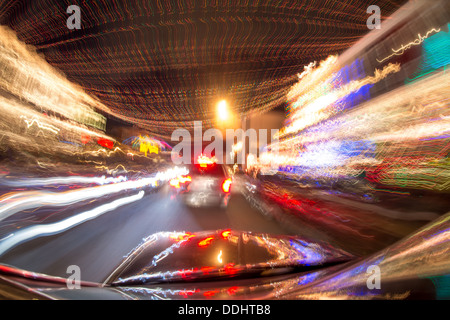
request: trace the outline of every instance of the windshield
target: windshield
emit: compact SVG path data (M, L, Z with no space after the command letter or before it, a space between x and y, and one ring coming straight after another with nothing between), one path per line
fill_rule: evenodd
M156 284L196 285L202 291L216 281L252 281L251 290L274 276L297 277L285 290L297 290L299 286L318 284L320 277L366 259L372 263L348 271L345 277L362 281L359 276L382 265L384 274L419 251L420 244L409 237L424 229L438 231L424 235L427 283L435 291L448 271L442 257L449 253L440 246L449 239L445 220L437 230L434 223L450 212L449 157L450 135L448 34L449 19L446 1L381 1L370 8L361 1L315 1L305 6L302 1L250 2L122 1L79 1L67 6L56 0L36 1L30 4L0 0L0 291L7 277L48 280L67 289L78 280L104 288L142 286L149 290ZM403 240L394 259L369 259ZM382 293L365 290L361 295L371 297ZM337 275L329 284L343 286ZM393 297L397 292L384 291L382 297Z

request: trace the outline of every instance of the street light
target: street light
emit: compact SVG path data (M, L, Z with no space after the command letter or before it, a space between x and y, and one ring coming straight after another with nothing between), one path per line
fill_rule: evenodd
M218 116L221 121L225 121L228 120L229 115L228 112L228 108L226 100L221 100L218 104L217 108L218 114Z

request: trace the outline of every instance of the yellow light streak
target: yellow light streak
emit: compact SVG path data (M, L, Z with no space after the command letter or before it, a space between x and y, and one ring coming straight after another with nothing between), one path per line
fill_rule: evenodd
M381 63L386 60L387 60L396 55L402 55L405 51L406 50L410 48L414 45L419 45L433 32L437 33L441 31L440 27L439 29L432 28L432 29L427 32L425 36L422 36L419 32L418 37L418 38L411 42L405 45L402 45L400 48L396 49L391 49L394 53L380 60L376 59L379 63Z

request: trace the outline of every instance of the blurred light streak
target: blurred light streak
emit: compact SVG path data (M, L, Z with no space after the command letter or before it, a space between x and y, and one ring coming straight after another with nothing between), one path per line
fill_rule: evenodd
M27 128L29 128L34 124L36 124L40 129L44 129L48 131L52 132L56 134L60 131L60 129L52 125L45 124L39 121L38 119L34 118L32 120L28 120L26 116L23 115L19 117L22 119L23 117L26 124L27 124Z
M294 111L291 111L290 118L291 123L280 131L279 138L289 134L295 133L330 117L336 113L333 109L340 112L341 110L335 105L337 101L352 93L356 92L364 86L375 83L383 79L388 75L400 71L400 64L389 64L381 70L375 68L374 75L358 80L354 80L348 83L333 89L331 85L332 81L329 77L323 84L318 86L322 89L315 94L311 91L305 93L305 96L300 97L293 103ZM302 83L301 90L303 91L305 87L312 87L309 83L305 84L302 82L309 81L305 78L298 83ZM319 68L327 68L328 73L330 69L330 63L326 59L327 63L321 64ZM289 94L292 96L297 96L298 92ZM292 90L298 89L295 85ZM334 76L327 74L331 77L335 77ZM332 62L336 62L335 58Z
M139 173L142 171L138 170L128 169L124 166L125 165L119 164L113 169L111 169L107 166L101 165L95 166L95 168L100 170L104 170L108 173L106 174L117 174L117 173L122 171L126 173L131 172Z
M187 172L186 168L181 168L175 167L162 172L157 172L153 177L143 178L94 187L88 188L84 188L62 192L27 191L11 193L3 195L0 199L0 221L18 212L29 209L44 206L66 206L77 202L96 198L111 194L129 190L137 189L149 186L156 187L160 181L166 181L179 175Z
M102 185L106 184L122 182L127 181L127 177L123 176L113 177L105 177L107 176L95 177L71 176L69 177L61 177L41 178L29 179L23 178L19 180L12 180L3 178L0 182L0 185L4 185L16 187L26 187L41 186L54 185L77 184L95 184Z
M294 135L286 137L287 131L280 130L283 134L277 145L279 154L264 153L259 157L268 163L276 163L280 169L291 167L298 177L324 178L357 177L363 172L368 179L374 179L374 173L378 177L377 181L386 185L407 186L413 188L423 188L443 191L449 189L449 164L445 160L450 148L449 140L450 128L449 112L450 76L447 72L437 72L432 76L396 89L361 104L357 107L327 120L327 114L306 113L306 117L298 118L303 124L297 128L305 128ZM399 179L398 170L402 170L408 175L408 179ZM312 167L320 170L310 170ZM292 134L297 130L292 129Z
M419 45L426 39L427 39L430 34L434 32L437 33L441 31L440 27L439 29L432 28L431 30L427 31L427 33L423 37L419 32L418 37L418 38L411 42L405 45L401 45L401 47L397 49L391 49L394 53L380 60L376 59L380 64L384 61L389 59L395 55L402 55L405 51L406 50L410 48L414 45Z
M189 240L190 238L195 237L195 235L189 232L173 232L173 233L169 235L169 238L173 240L178 242L179 241L183 241L185 242Z
M93 110L97 108L108 111L107 107L103 106L92 98L77 86L68 81L61 73L49 65L46 60L25 44L18 40L15 34L4 26L0 26L0 65L2 65L2 71L0 74L0 88L22 99L28 103L35 105L45 110L55 112L62 116L80 123L87 124L97 129L104 130L106 125L106 118Z
M141 190L138 194L131 196L122 198L100 206L88 211L77 214L61 221L49 224L36 225L25 228L13 233L14 237L8 237L0 241L0 255L4 254L7 251L21 243L39 237L54 235L68 230L86 221L94 219L107 212L112 211L121 206L140 200L144 196L145 192Z
M0 123L0 132L7 137L6 141L2 141L2 145L7 146L9 145L17 149L28 150L35 144L39 144L40 149L49 153L68 152L70 151L62 145L68 143L75 145L80 145L83 136L88 135L94 140L103 138L112 139L99 131L95 131L86 127L39 112L33 109L23 101L17 99L13 99L0 95L0 111L2 115L2 120Z
M446 68L450 62L450 52L448 49L450 45L450 31L445 32L442 29L442 31L424 40L422 47L423 51L421 59L420 64L417 68L417 70L410 78L405 81L407 83L420 80L423 77L432 73L436 70L442 68ZM450 24L449 22L446 26L446 29L449 30Z
M99 156L103 154L107 157L111 157L111 155L118 153L126 154L125 153L120 147L117 147L112 150L107 150L103 148L97 149L99 150L91 151L75 152L72 154L81 155L88 155Z

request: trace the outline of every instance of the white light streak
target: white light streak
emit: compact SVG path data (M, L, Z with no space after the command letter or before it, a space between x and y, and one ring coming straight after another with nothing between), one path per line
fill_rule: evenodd
M0 199L0 221L1 221L14 214L21 211L44 206L64 206L76 203L80 201L88 200L123 191L143 188L149 186L156 187L159 181L167 181L180 175L187 174L189 171L185 168L180 168L176 167L163 172L159 172L153 177L145 178L88 188L83 188L62 192L36 191L25 191L6 195Z
M4 254L7 251L21 243L38 237L49 236L63 232L89 220L96 218L105 213L116 209L121 206L140 200L144 195L144 191L140 191L138 194L116 200L110 203L105 204L88 211L78 214L58 222L50 224L32 226L18 231L11 236L4 238L0 243L0 255Z

